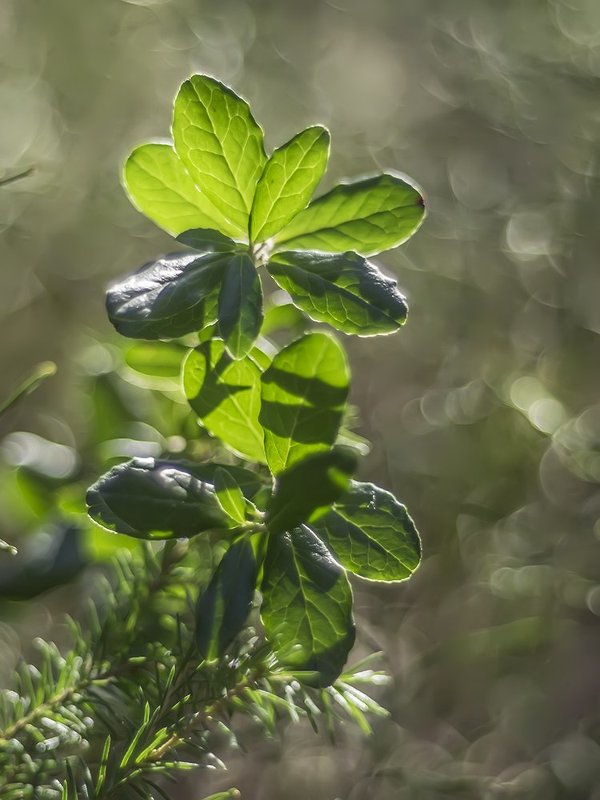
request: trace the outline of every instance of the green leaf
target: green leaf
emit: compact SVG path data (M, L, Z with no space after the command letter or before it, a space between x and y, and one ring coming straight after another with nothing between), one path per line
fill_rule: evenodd
M71 762L67 759L65 762L66 772L67 774L61 788L61 800L78 800L80 793L79 787Z
M109 732L105 739L99 764L97 778L95 788L95 794L97 797L101 797L101 792L105 784L107 773L111 752L112 738Z
M364 256L369 256L397 246L408 239L417 230L425 215L423 197L417 189L401 177L391 174L383 174L378 176L346 184L341 184L317 199L301 212L275 237L280 249L293 250L302 249L338 252L354 251Z
M305 522L310 522L329 508L334 501L341 497L347 491L351 476L357 467L357 456L348 448L338 447L328 452L314 454L294 464L278 476L274 491L266 510L266 523L271 534L290 530Z
M131 344L124 352L124 360L128 367L136 372L153 377L166 378L178 378L181 372L182 361L189 349L175 342L149 341L141 341Z
M186 397L206 429L242 457L265 464L265 457L262 428L259 422L259 415L261 399L261 375L269 360L255 348L247 357L236 361L226 352L224 343L218 339L213 339L190 351L183 368L183 384Z
M88 491L86 497L89 515L95 522L112 531L146 539L166 539L191 536L205 531L229 527L229 521L219 505L212 486L194 474L194 468L188 464L147 458L135 458L130 461L116 466L98 480Z
M248 538L241 538L231 545L219 564L208 587L199 598L196 610L196 640L202 658L212 660L224 655L229 645L245 624L252 606L258 573L258 567L252 544Z
M341 673L348 654L354 642L355 633L352 615L352 592L345 571L336 564L320 541L303 525L290 533L270 536L261 589L263 596L261 614L268 637L281 663L298 670L314 670L320 673L320 684L325 685L332 683Z
M253 242L260 242L270 238L284 227L300 211L305 208L324 173L326 169L329 154L330 136L328 130L321 126L314 126L302 131L281 147L274 150L265 167L257 186L250 218L250 237Z
M166 256L143 266L139 271L110 287L107 293L106 304L109 318L119 333L127 337L151 339L164 338L175 338L200 329L216 321L217 317L218 290L223 272L231 256L222 253L190 254L179 253Z
M216 230L201 228L196 228L185 231L177 236L177 241L189 247L202 252L232 252L239 246L234 240Z
M222 464L214 461L197 463L184 460L177 462L187 469L198 479L214 485L217 483L217 473L224 470L231 476L242 493L247 500L253 500L256 496L267 484L257 473L240 466L228 464Z
M394 281L385 277L376 267L358 254L350 252L338 255L313 252L292 251L276 255L268 264L268 270L279 286L289 293L294 303L314 320L327 323L345 333L365 336L395 332L406 320L407 306Z
M269 467L275 475L311 453L329 449L335 441L344 412L349 385L349 370L344 351L334 338L324 333L310 333L293 342L278 353L262 377L262 401L259 420L264 429L265 452Z
M249 216L257 183L266 162L262 131L255 121L246 102L219 81L204 75L196 75L183 83L175 101L173 123L173 134L176 151L196 184L229 221L237 234L247 236Z
M259 334L263 318L263 299L261 282L252 260L247 253L241 253L230 259L225 271L219 296L219 331L230 355L237 359L244 357L250 350Z
M305 315L296 306L291 303L282 303L270 307L265 310L264 318L261 333L262 336L268 336L275 331L283 329L288 332L292 332L301 333L306 325L307 320Z
M419 536L412 520L404 507L388 492L371 484L352 481L350 491L334 504L333 509L311 524L311 528L324 543L339 563L349 571L367 579L379 581L400 581L410 577L420 563L421 547Z
M133 150L124 165L123 182L129 198L136 207L151 220L171 234L176 235L193 228L217 228L225 233L236 234L236 229L198 188L173 148L171 144L149 143L140 146Z
M218 467L215 471L214 476L214 487L218 501L225 513L237 523L242 524L246 521L244 496L236 481L227 469Z

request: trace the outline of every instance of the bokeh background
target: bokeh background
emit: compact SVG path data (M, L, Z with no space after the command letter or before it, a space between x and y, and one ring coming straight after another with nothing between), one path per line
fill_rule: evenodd
M59 373L1 420L0 539L53 554L66 535L49 512L55 487L64 487L94 457L98 462L177 447L184 412L161 416L160 400L139 389L122 368L120 345L105 319L102 294L107 282L171 247L170 240L130 206L119 184L120 164L133 145L148 137L168 136L171 102L179 83L194 71L211 72L249 99L272 148L309 123L325 122L333 133L332 157L324 189L341 178L389 168L405 171L425 189L430 217L411 243L379 259L408 295L411 311L406 328L394 337L346 340L353 367L358 431L373 442L361 475L392 490L408 505L422 534L425 560L415 578L401 587L354 584L360 634L357 655L380 648L394 681L377 695L392 713L367 740L349 726L334 746L301 726L286 729L279 742L248 741L248 754L232 761L229 775L197 776L181 786L180 798L198 798L222 786L238 785L248 799L436 800L446 798L600 799L600 349L599 251L600 247L600 3L596 0L302 0L3 0L0 4L0 175L35 166L32 176L0 188L0 333L4 395L40 360L54 359ZM86 592L80 575L73 584L0 609L0 679L7 682L18 651L52 628L56 611ZM72 551L60 561L67 577L78 570ZM2 568L0 591L12 577Z

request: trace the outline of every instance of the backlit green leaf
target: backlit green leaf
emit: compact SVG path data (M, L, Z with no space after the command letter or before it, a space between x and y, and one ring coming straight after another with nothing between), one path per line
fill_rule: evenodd
M124 360L128 367L144 375L162 378L178 378L181 372L182 361L189 349L175 342L151 341L140 341L132 344L124 351Z
M262 429L258 419L261 401L261 374L269 360L255 348L247 357L236 361L227 353L223 341L214 339L190 351L183 368L183 384L186 397L206 429L243 457L263 463L265 459Z
M236 233L236 229L198 188L173 148L171 144L147 143L134 149L124 165L123 182L130 199L137 208L150 219L171 234L176 235L193 228L217 228L225 233Z
M87 492L86 500L90 517L99 524L113 531L144 539L167 539L193 535L210 530L228 528L230 523L217 501L212 485L195 475L194 466L183 462L162 461L152 458L135 458L130 461L116 466L98 480Z
M352 481L350 491L334 504L333 509L311 524L311 528L323 541L339 563L348 570L364 578L380 581L399 581L410 577L420 562L421 548L419 537L413 522L406 510L390 493L372 484Z
M292 332L301 333L305 327L307 322L306 316L297 307L291 303L282 303L270 307L265 310L264 318L261 333L262 336L268 336L278 330L284 330L288 332Z
M223 509L236 523L243 524L245 521L245 501L241 490L231 473L226 469L221 467L215 470L214 477L214 487L217 499Z
M293 250L302 249L338 252L354 251L364 256L369 256L394 247L405 241L417 230L425 215L423 199L419 191L412 185L398 176L391 174L384 174L347 184L341 184L317 199L297 215L275 237L280 249Z
M219 81L205 75L196 75L182 84L174 105L173 134L176 151L196 184L229 221L237 234L247 236L249 216L257 184L266 162L262 131L255 121L247 103ZM198 227L216 227L211 225L198 225ZM216 225L225 233L230 233Z
M344 351L334 338L324 333L311 333L293 342L278 353L269 368L262 376L262 403L260 413L260 422L264 429L265 450L268 464L274 474L278 474L287 467L311 453L329 449L335 441L344 412L349 385L349 370Z
M320 541L303 525L290 533L270 536L261 589L263 596L261 614L267 634L279 660L285 665L300 670L316 670L320 675L320 684L325 685L332 683L341 673L349 652L354 642L355 633L352 615L352 592L345 571L336 564Z
M328 510L333 502L344 495L357 465L356 455L349 448L337 447L328 452L314 454L294 464L278 476L274 492L266 509L266 524L271 533L289 531L304 522L309 522Z
M315 252L292 251L275 255L268 265L268 270L277 283L289 293L294 303L316 321L325 322L345 333L363 335L374 335L396 331L406 320L407 306L394 281L385 277L376 267L358 254L349 252L338 255Z
M222 253L193 254L181 253L166 256L143 266L139 271L108 288L106 302L108 315L115 328L124 336L149 339L166 338L175 338L200 329L216 321L217 317L218 292L222 276L230 256Z
M244 626L252 605L258 573L258 567L252 544L248 538L242 538L231 545L219 564L208 587L200 596L196 610L196 636L198 648L202 658L213 660L223 655L232 641Z
M263 241L271 237L283 228L300 211L305 208L325 171L329 154L330 136L328 130L321 126L314 126L302 131L281 147L274 150L265 167L258 184L251 213L250 228L250 236L253 242Z
M250 351L260 331L263 318L263 299L261 282L252 260L247 253L241 253L232 257L225 270L219 296L219 332L226 345L228 352L236 359L242 358Z

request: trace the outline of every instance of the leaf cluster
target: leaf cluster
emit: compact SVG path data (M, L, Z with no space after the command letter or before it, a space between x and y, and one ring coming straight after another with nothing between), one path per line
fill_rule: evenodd
M218 80L197 74L182 85L173 105L172 143L148 143L135 149L125 164L124 182L132 201L148 216L190 249L162 257L109 288L106 304L111 321L124 336L152 340L197 336L182 365L183 392L201 425L244 464L137 459L116 466L89 489L87 500L90 517L111 531L147 539L174 539L218 532L229 547L197 605L197 644L201 659L218 659L245 624L257 589L261 592L261 621L280 664L316 673L319 684L330 685L342 671L355 636L348 571L368 580L401 581L412 575L420 560L419 536L404 506L385 490L352 479L357 466L356 451L339 443L351 378L343 347L327 332L312 330L277 351L262 336L263 290L259 272L263 267L307 317L346 333L373 335L397 331L406 320L406 304L397 287L366 258L403 242L419 227L424 215L423 197L405 176L384 174L340 185L310 201L327 166L330 134L322 126L310 126L267 156L262 132L246 102Z

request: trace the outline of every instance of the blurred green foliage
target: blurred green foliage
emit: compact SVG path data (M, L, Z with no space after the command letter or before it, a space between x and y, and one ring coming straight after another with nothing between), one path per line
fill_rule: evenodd
M353 401L361 409L360 432L374 443L361 475L398 493L411 509L423 537L425 563L405 588L355 586L362 649L382 648L396 680L379 698L393 711L367 741L352 733L329 749L303 729L261 749L252 742L234 780L214 778L214 791L234 783L249 797L433 800L449 797L557 800L600 799L600 710L597 700L600 598L600 404L598 279L600 6L595 0L462 0L458 4L429 0L310 0L300 3L265 0L107 0L102 2L6 0L0 5L0 179L36 165L30 177L0 187L0 323L3 335L3 397L42 359L55 360L60 372L1 418L0 537L23 550L58 546L57 520L80 525L86 560L115 544L109 534L87 533L80 488L112 459L177 451L187 437L199 455L210 455L211 444L192 423L167 361L160 386L126 364L144 359L143 352L124 354L105 321L101 292L106 283L173 245L130 206L119 184L119 165L133 145L165 129L174 88L192 71L212 71L248 97L276 147L309 123L325 123L336 142L325 190L343 177L385 169L405 170L427 189L430 215L418 238L380 260L410 299L410 321L399 335L381 340L347 340L354 372ZM85 572L67 588L0 609L0 677L5 683L32 635L47 634L58 611L86 595ZM192 781L182 797L198 796Z

